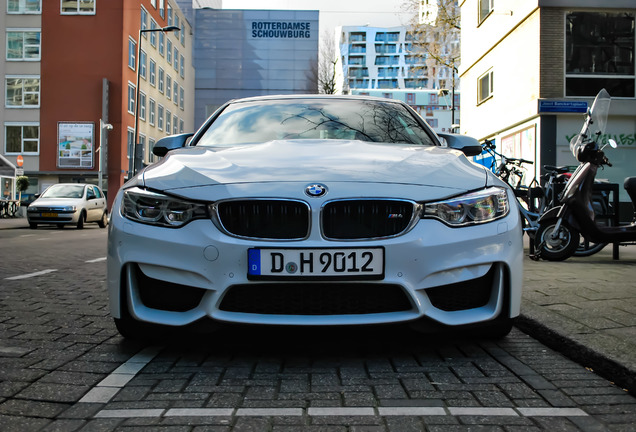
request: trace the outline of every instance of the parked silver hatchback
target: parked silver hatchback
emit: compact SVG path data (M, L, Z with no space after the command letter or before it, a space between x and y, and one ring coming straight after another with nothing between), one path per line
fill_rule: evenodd
M88 184L70 183L61 183L49 187L32 203L27 208L27 218L31 229L36 229L39 224L55 224L59 229L67 225L75 225L79 229L83 228L86 222L97 222L100 228L105 228L108 222L107 202L104 194L98 186Z

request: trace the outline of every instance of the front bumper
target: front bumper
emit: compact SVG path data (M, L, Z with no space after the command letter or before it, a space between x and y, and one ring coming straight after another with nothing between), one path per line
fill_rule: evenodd
M181 326L206 318L227 322L280 325L351 325L405 322L425 317L449 326L471 324L492 320L504 313L511 317L519 315L522 280L522 233L517 212L512 211L505 218L486 224L460 228L451 228L436 220L422 219L406 234L395 238L354 242L327 241L318 237L292 242L262 242L231 237L220 232L210 220L196 220L179 229L161 228L133 222L114 213L111 218L108 253L108 285L111 314L116 318L122 317L121 305L128 305L129 314L137 320L164 325ZM383 280L365 281L254 281L248 279L248 248L265 246L313 248L383 246L385 251L385 273ZM313 311L308 303L320 303L318 312ZM373 304L367 307L357 307L358 303Z

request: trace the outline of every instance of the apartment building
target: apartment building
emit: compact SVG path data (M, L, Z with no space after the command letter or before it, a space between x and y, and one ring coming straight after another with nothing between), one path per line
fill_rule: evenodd
M543 165L577 165L569 149L569 139L580 130L585 112L600 88L606 88L612 97L606 139L615 138L619 147L608 154L614 165L597 176L619 185L622 214L630 213L628 195L621 189L624 177L633 176L636 163L636 61L634 54L636 43L636 5L633 0L512 0L505 2L489 0L460 0L462 21L461 32L461 58L460 77L462 84L461 132L482 140L491 139L505 155L534 160L534 172L527 173L528 180L539 177Z
M151 151L154 142L164 136L193 129L194 105L194 70L192 66L192 29L174 0L1 0L6 8L3 65L5 100L3 116L2 153L9 162L20 154L24 160L24 174L28 176L31 186L26 195L40 192L49 185L61 182L87 182L97 184L101 177L111 203L117 190L131 174L134 158L136 99L139 93L137 136L141 156L145 164L153 162ZM160 29L173 25L177 30L165 32Z

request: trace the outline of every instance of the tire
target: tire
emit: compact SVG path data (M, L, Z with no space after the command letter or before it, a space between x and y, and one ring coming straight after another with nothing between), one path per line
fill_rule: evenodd
M483 338L496 340L501 339L505 337L509 334L512 329L513 325L513 319L507 317L503 318L500 317L491 324L489 324L480 329L478 334Z
M38 224L36 223L29 223L29 228L32 229L37 229Z
M572 227L566 222L562 220L557 238L550 238L557 223L557 219L553 219L545 221L540 224L536 234L535 241L537 245L539 257L551 261L562 261L572 256L579 246L579 234L577 230Z
M77 229L83 229L85 220L86 217L84 212L82 212L79 217L77 223Z
M108 222L108 216L106 212L104 212L100 220L99 222L98 220L98 225L100 228L104 228L107 226Z
M608 245L608 243L593 243L586 240L582 238L580 243L574 253L574 256L581 257L586 257L591 256L601 251L604 247Z

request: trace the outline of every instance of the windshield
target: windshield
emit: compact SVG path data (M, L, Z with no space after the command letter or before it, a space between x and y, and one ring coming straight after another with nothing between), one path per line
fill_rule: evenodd
M196 145L207 146L226 146L240 144L265 142L273 140L298 139L333 139L356 140L389 143L399 143L423 145L435 145L428 133L403 105L391 102L365 100L329 98L315 99L282 99L232 103L216 118Z
M579 147L585 144L587 139L591 139L595 140L605 132L611 99L609 93L603 88L597 95L587 115L580 133L574 136L570 142L570 149L575 156L577 155Z
M41 197L46 198L83 198L84 186L82 185L53 185L47 189L44 193L42 193Z

